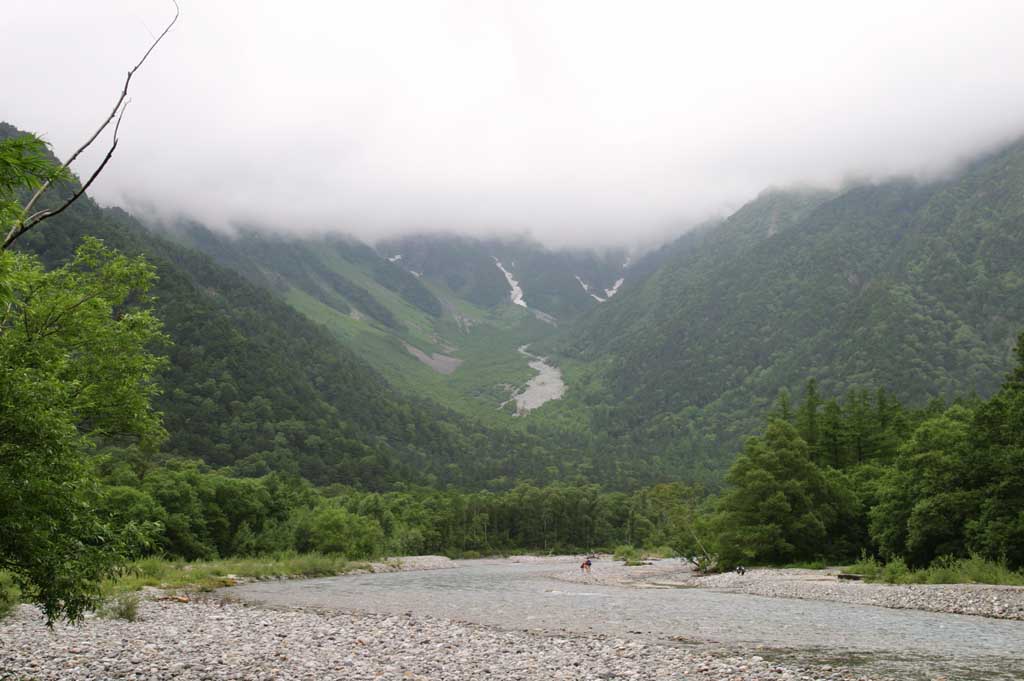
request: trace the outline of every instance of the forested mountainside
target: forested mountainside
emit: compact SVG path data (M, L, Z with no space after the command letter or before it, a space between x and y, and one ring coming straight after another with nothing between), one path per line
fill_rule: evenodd
M165 455L198 458L243 476L290 470L318 483L342 482L378 489L400 482L503 488L515 481L579 480L629 488L675 478L717 484L745 436L758 431L768 407L783 388L796 393L814 376L821 394L860 408L877 389L912 406L936 396L992 393L1009 364L1013 339L1024 319L1024 148L1019 144L977 162L953 179L930 185L895 180L840 192L769 190L721 223L707 225L626 267L625 255L548 254L528 244L516 246L452 237L411 237L371 247L342 237L295 239L247 233L234 240L193 224L175 235L228 266L148 232L131 215L83 201L22 241L52 266L68 257L83 234L93 234L125 252L146 254L158 267L157 311L173 340L160 403L170 435ZM495 407L532 374L517 346L532 341L539 352L556 349L570 389L566 397L523 419L513 420ZM575 288L544 287L550 300L570 300L569 289L586 295L588 310L574 323L569 312L556 326L532 313L531 282L556 281L556 273L571 277ZM612 287L625 274L628 283L599 303L579 282ZM444 374L413 354L450 362ZM512 303L517 285L528 307Z
M590 460L568 436L556 442L538 435L490 430L431 401L407 397L393 389L380 373L338 342L331 334L271 294L201 254L150 234L130 215L119 209L103 209L86 197L18 241L18 249L36 252L48 267L67 261L85 234L95 236L125 253L145 255L156 267L159 279L153 290L156 311L173 343L162 349L171 360L161 379L162 393L157 402L169 434L162 455L198 459L249 477L272 471L296 473L318 484L338 482L379 490L399 482L480 486L497 479L528 478L539 481L576 475L577 466ZM8 137L18 132L6 125L0 132Z
M377 250L353 239L339 236L302 236L242 230L234 235L214 232L197 223L159 227L171 239L201 251L267 289L315 321L324 324L343 343L373 365L401 390L437 401L493 425L511 425L516 404L510 398L535 375L520 347L550 335L578 315L614 295L621 284L626 255L547 250L538 244L522 240L482 240L440 235L411 237L381 244Z
M565 357L604 364L586 383L585 400L602 414L608 432L626 434L651 446L688 440L698 449L712 443L729 452L743 435L752 432L780 390L798 391L809 376L817 378L822 394L839 397L854 389L884 389L907 404L920 404L932 397L972 393L992 395L1010 363L1014 338L1024 323L1024 143L1019 142L973 163L952 179L926 185L902 179L849 188L836 194L776 191L765 193L718 226L678 240L652 276L584 317L558 345Z

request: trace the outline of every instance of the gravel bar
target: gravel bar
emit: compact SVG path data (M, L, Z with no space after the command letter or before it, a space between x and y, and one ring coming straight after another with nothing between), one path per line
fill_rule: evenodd
M56 625L52 632L46 628L36 607L23 606L0 624L0 680L196 679L215 680L425 679L451 681L490 679L527 680L611 680L656 679L742 681L868 681L872 678L843 669L824 666L812 669L775 664L758 656L731 657L689 652L680 647L598 636L557 636L499 629L415 615L382 615L254 607L210 598L186 603L144 600L136 622L90 618L78 626Z
M582 575L579 570L552 575L564 581L650 588L665 587L691 587L769 597L841 602L850 604L980 616L992 618L1024 621L1024 587L972 584L924 585L899 585L839 580L836 570L780 569L750 569L743 575L732 573L704 576L695 573L687 563L677 560L652 561L647 565L629 567L619 564L602 565L601 574Z

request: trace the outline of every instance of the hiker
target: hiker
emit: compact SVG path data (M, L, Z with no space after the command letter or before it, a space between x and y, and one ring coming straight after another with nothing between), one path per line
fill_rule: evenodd
M592 565L591 558L587 557L584 563L585 569L585 573L589 575L591 571L591 567Z

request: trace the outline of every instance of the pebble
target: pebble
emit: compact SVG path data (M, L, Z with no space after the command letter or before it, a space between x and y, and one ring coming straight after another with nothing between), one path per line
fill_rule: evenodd
M754 655L743 657L689 652L678 647L596 636L570 636L505 630L410 614L403 616L260 608L208 598L180 602L143 600L137 622L88 618L76 626L58 624L48 631L37 608L24 605L0 623L0 679L25 677L40 681L96 681L111 679L162 679L246 681L347 679L476 681L483 678L521 681L668 679L699 681L761 681L787 679L818 681L871 681L875 679L834 667L808 668L780 665Z
M911 609L942 613L974 615L999 619L1024 620L1024 587L976 584L922 585L900 585L837 580L834 570L827 571L800 569L750 569L743 576L733 572L707 576L695 574L689 564L676 560L667 560L640 567L616 565L602 566L601 574L582 575L577 571L550 575L563 581L645 587L658 586L691 587L769 597L830 601L899 609Z

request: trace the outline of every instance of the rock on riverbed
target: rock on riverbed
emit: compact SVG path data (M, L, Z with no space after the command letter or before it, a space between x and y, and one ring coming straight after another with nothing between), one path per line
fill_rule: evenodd
M527 632L513 632L408 614L397 616L264 609L210 599L187 603L143 601L138 622L92 619L77 627L58 625L48 632L37 609L24 605L0 624L0 679L69 680L129 679L363 680L422 679L457 681L486 679L519 680L627 680L669 679L749 681L792 681L797 680L868 681L853 672L825 667L812 670L776 665L757 656L719 657L625 639L579 636L553 636Z
M783 569L751 569L745 574L729 573L701 576L686 562L674 559L653 562L645 566L628 567L619 563L603 564L601 570L585 576L577 570L552 575L566 581L640 587L695 587L760 596L841 602L851 604L955 614L975 615L999 619L1024 620L1024 587L975 584L909 585L839 581L834 570Z

